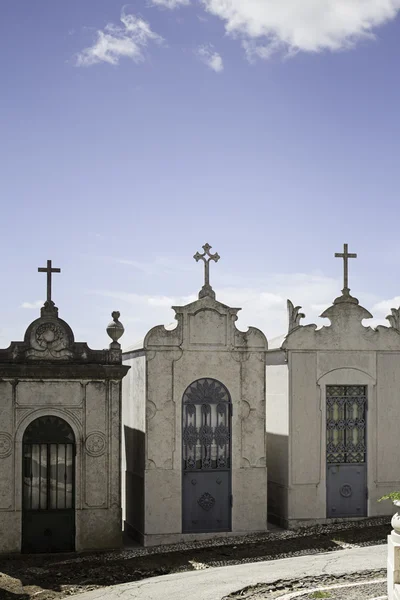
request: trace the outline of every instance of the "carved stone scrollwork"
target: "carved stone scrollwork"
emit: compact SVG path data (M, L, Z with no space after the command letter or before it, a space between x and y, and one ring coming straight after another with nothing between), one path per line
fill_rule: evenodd
M0 458L5 458L9 456L12 452L12 438L9 434L2 432L0 434Z
M305 318L305 314L300 312L301 307L300 306L294 307L293 303L289 300L287 300L287 304L289 320L289 327L288 331L289 333L296 328L300 326L300 319Z
M393 308L392 307L391 312L392 314L387 316L386 318L389 322L391 327L396 330L400 332L400 308L395 309Z
M67 359L73 357L73 353L69 349L71 342L69 334L59 321L51 319L40 322L32 329L29 341L31 347L26 353L27 358L40 359Z
M39 346L45 349L50 345L64 345L65 332L62 329L58 324L52 322L48 323L44 323L38 327L35 334L36 340Z
M87 436L85 444L87 454L91 456L100 456L105 453L106 445L106 439L103 433L99 432L92 432Z
M146 410L146 416L147 420L149 420L153 419L157 412L157 408L155 404L151 401L149 400L147 401Z

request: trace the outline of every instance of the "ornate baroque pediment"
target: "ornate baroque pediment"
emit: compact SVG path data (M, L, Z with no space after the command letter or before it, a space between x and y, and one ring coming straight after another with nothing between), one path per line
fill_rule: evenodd
M317 328L316 324L300 325L297 320L298 317L304 318L303 314L298 313L299 307L294 308L292 303L288 300L289 316L289 332L282 345L283 349L360 350L400 350L400 309L392 309L392 314L387 317L392 327L379 326L372 328L363 324L364 320L373 318L372 314L366 309L359 305L358 299L350 295L349 290L344 288L342 295L334 300L333 305L326 309L320 316L329 320L331 324Z
M74 364L121 364L122 357L120 349L111 344L110 350L92 350L85 342L75 342L73 331L65 321L59 318L57 306L51 301L46 303L41 310L41 316L29 325L22 342L12 342L8 349L0 349L0 364L4 365L11 364L31 364L37 362L45 364L53 363ZM120 323L114 319L117 324Z
M267 341L263 333L256 328L250 327L245 333L236 328L237 315L240 309L227 306L209 296L205 296L185 306L176 306L172 307L176 314L175 317L178 323L177 327L173 330L167 329L163 326L158 326L150 330L145 339L144 346L147 350L162 347L166 349L172 346L178 346L182 349L208 349L240 351L258 350L263 351L267 350Z
M50 316L46 316L38 319L31 324L26 332L25 339L28 348L25 353L25 357L29 360L65 360L72 359L74 356L72 349L74 342L74 337L71 329L63 320Z

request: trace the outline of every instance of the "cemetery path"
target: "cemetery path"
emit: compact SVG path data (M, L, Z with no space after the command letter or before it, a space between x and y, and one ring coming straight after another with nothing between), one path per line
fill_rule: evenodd
M296 579L299 568L303 577L314 571L331 574L335 572L336 565L350 569L371 570L384 568L387 535L390 531L390 520L386 518L358 522L309 527L295 531L277 530L245 537L221 538L206 541L152 548L133 546L109 552L96 552L62 555L14 555L0 557L0 600L56 600L85 592L78 600L91 600L95 598L114 599L123 592L122 599L153 600L169 598L165 586L171 591L171 600L193 598L219 600L222 596L254 583L265 582L285 576L279 565L289 565L287 574ZM213 581L222 585L221 594L213 594Z
M76 600L188 600L218 600L232 594L234 599L235 593L246 588L279 581L298 580L306 578L314 579L322 575L335 576L365 571L366 566L370 575L375 571L381 574L385 566L387 549L385 545L377 545L368 547L324 553L316 556L306 556L262 562L215 568L215 569L173 574L97 590L75 596ZM252 590L248 597L256 597ZM237 597L246 597L242 591Z

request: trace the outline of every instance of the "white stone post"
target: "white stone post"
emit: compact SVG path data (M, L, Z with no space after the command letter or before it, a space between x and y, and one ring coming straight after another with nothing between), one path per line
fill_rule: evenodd
M393 529L391 533L388 537L388 548L387 571L388 600L400 600L400 514L397 512L392 518L391 522ZM393 501L396 506L400 507L400 501Z

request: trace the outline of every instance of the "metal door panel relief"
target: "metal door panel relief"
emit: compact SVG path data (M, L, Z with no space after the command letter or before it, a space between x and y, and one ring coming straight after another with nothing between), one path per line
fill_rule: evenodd
M326 408L327 446L326 450L327 464L327 517L350 517L367 515L367 474L366 451L366 415L367 403L366 386L326 386Z
M207 378L195 382L184 392L182 411L183 424L182 431L183 497L183 532L200 532L229 531L231 526L231 403L228 391L222 384L215 380Z

